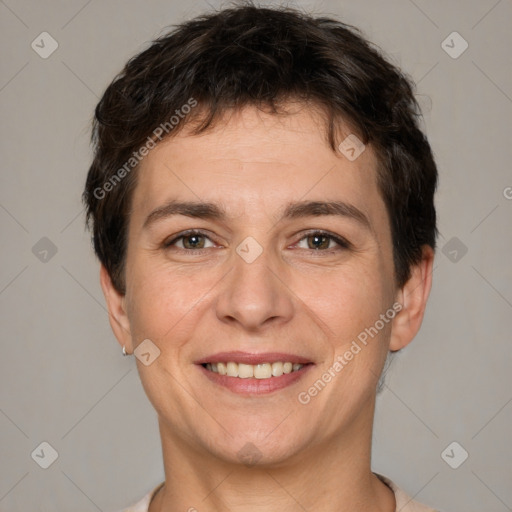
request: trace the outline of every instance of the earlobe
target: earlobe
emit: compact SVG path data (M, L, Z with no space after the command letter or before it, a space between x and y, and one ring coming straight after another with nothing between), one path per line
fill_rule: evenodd
M397 302L401 303L402 309L393 320L389 350L393 351L397 351L403 348L409 344L418 332L422 322L428 298L431 290L434 253L433 249L429 246L424 246L422 260L411 268L411 275L409 279L402 288L398 291Z
M130 327L129 320L126 312L125 301L125 296L117 291L113 284L110 276L103 263L100 268L100 283L106 300L110 324L113 331L120 345L126 348L127 353L132 353L133 351Z

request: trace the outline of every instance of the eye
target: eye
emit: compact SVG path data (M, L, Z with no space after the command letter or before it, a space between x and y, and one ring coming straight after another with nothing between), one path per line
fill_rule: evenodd
M306 249L324 252L331 252L343 249L348 249L352 246L348 241L342 238L323 231L313 231L306 234L299 242L297 246L302 249Z
M349 241L343 238L324 231L311 231L300 239L296 246L301 249L311 250L321 252L335 252L339 250L348 249L352 247ZM179 250L190 251L196 251L209 248L216 246L205 233L195 230L188 230L169 240L163 243L164 248L169 248L174 247Z
M193 230L189 230L170 240L164 242L164 247L167 248L173 246L183 250L199 250L215 246L208 237L202 232ZM209 241L211 245L207 246L207 241Z

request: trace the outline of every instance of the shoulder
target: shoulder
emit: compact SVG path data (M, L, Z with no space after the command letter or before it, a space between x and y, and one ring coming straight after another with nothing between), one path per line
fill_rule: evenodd
M395 496L396 506L396 510L402 512L441 512L436 510L414 500L400 488L392 481L388 478L380 474L374 473L377 477L381 480L394 492Z
M118 512L148 512L150 502L158 490L163 486L163 482L156 487L152 490L139 501L133 505L126 508Z

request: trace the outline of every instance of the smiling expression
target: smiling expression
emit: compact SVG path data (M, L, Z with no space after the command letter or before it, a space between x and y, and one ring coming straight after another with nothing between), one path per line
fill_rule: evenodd
M377 161L370 145L353 162L327 145L322 119L308 107L285 117L271 116L248 106L204 134L191 136L186 128L158 145L141 164L132 201L126 260L126 294L122 300L127 318L123 340L132 351L147 338L159 348L160 355L149 367L138 362L140 378L168 436L227 460L236 461L242 447L255 445L262 460L273 464L328 442L335 434L355 432L371 422L376 385L390 345L391 321L305 406L296 397L311 386L350 347L353 340L388 310L396 299L390 221L376 181Z

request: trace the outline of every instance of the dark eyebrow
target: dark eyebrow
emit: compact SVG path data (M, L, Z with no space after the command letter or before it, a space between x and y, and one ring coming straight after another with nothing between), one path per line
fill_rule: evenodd
M294 219L306 217L314 217L332 215L340 216L353 219L372 232L372 228L368 218L361 210L350 204L340 201L302 201L290 203L286 206L280 219ZM180 215L197 218L216 220L225 220L227 216L225 210L214 203L182 201L172 200L157 208L150 213L144 222L143 229L145 229L156 221L174 215Z
M320 201L303 201L288 204L285 209L282 218L292 219L311 216L312 217L332 215L346 217L356 221L372 232L372 226L367 216L358 208L342 201L330 201L326 202Z
M143 228L144 229L160 219L175 215L180 215L197 218L217 220L221 220L226 218L225 210L213 203L197 202L171 200L163 205L158 207L149 214L144 223Z

